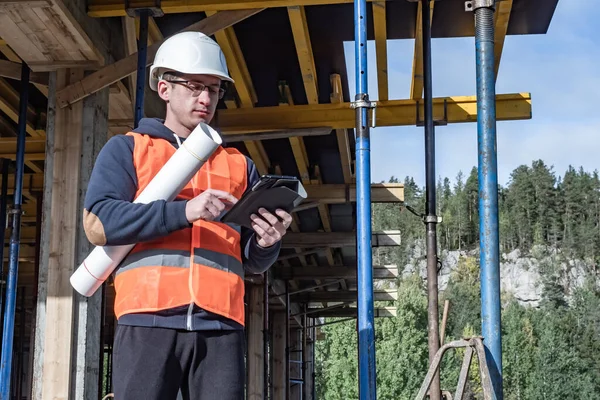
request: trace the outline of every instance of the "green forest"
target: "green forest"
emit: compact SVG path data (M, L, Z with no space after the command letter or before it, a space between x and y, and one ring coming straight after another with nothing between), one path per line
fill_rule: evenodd
M534 306L520 302L508 293L502 293L502 330L504 399L533 400L600 399L600 278L598 268L600 260L600 179L598 173L570 167L561 177L542 161L537 159L530 166L522 165L513 171L506 187L499 187L499 212L501 256L517 249L523 254L541 260L538 266L541 300ZM398 300L394 302L376 302L376 306L396 306L396 317L376 318L377 399L414 399L428 369L426 281L417 273L402 273L414 254L425 257L414 248L422 247L425 239L425 226L419 217L397 204L373 204L373 230L401 230L402 246L374 249L373 264L398 265L400 278L391 284L398 288ZM451 272L447 287L440 294L440 322L445 299L449 301L449 311L444 342L481 334L479 268L477 168L473 168L466 178L461 172L453 179L440 179L437 185L437 212L443 219L438 228L439 255L445 251L460 251L459 263ZM324 338L316 342L315 381L317 398L331 400L358 399L358 371L356 320L329 324L319 328ZM454 393L464 352L451 350L445 355L441 370L442 388ZM425 191L408 176L405 180L405 203L418 213L424 213ZM482 399L482 394L475 356L464 399ZM574 265L584 266L576 274ZM400 182L395 176L389 182Z

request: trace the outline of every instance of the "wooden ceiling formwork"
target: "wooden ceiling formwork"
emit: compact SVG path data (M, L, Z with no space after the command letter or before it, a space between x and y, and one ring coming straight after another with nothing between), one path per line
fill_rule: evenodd
M303 305L328 307L339 303L330 291L339 290L341 299L352 300L356 294L355 204L354 183L354 112L350 107L351 96L343 43L354 38L352 1L301 0L227 1L189 0L185 2L162 0L164 16L150 19L148 65L161 40L194 24L212 35L223 48L236 84L221 103L215 125L222 133L226 142L254 159L261 173L280 173L298 176L306 186L310 197L294 214L294 224L271 276L273 292L281 295L282 282L289 281L291 292L314 287L308 294L293 297L296 312ZM82 80L68 85L57 93L57 107L67 107L110 85L109 131L111 135L126 133L132 127L138 26L136 19L127 15L123 0L87 0L87 13L91 20L108 21L118 28L105 43L94 43L72 16L74 0L3 1L0 5L0 155L12 160L15 154L21 61L32 67L30 104L27 125L25 195L21 257L23 261L21 282L34 286L37 228L40 224L38 201L43 189L48 72L61 68L85 68L88 72ZM368 1L368 39L376 41L378 88L377 126L414 125L418 123L418 100L422 98L422 63L420 17L421 3L397 1ZM502 0L498 5L496 24L496 74L499 70L505 35L542 34L547 31L558 0L532 3L525 0ZM405 99L388 99L386 40L414 40L413 69L411 88ZM463 0L432 1L432 37L437 38L467 37L474 35L472 14L465 12ZM477 117L475 96L461 96L434 99L435 118L446 118L448 123L475 122ZM524 93L498 94L498 120L531 119L531 96ZM373 201L397 203L399 210L404 197L402 184L379 184L372 187ZM146 83L146 115L161 117L164 109ZM374 246L400 245L401 232L383 232L374 234ZM396 278L399 272L395 266L376 266L376 279ZM340 306L340 315L354 315ZM145 2L132 0L128 2L132 7ZM9 177L9 204L13 179ZM283 305L275 297L272 306ZM325 315L336 315L332 308Z

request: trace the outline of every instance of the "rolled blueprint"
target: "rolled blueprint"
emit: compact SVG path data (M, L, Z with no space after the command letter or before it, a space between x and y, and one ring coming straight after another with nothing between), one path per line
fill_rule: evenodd
M205 123L200 123L156 175L153 179L134 201L134 203L146 204L158 200L172 201L178 195L215 151L222 142L220 135L213 129ZM76 291L87 297L92 296L133 248L135 244L114 246L97 246L74 272L70 279L71 284Z

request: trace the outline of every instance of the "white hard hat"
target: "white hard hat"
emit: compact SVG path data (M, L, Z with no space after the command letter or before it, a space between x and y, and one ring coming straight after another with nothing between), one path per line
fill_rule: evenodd
M215 76L223 80L235 83L229 75L224 54L218 44L208 36L200 32L193 32L181 32L170 37L163 42L157 51L153 64L150 69L149 84L151 89L156 91L158 82L162 74L166 71L172 71L190 74L203 74Z

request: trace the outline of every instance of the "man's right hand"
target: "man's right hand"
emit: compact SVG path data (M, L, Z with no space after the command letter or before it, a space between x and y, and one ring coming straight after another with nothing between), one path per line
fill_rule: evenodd
M200 219L202 219L210 221L218 217L224 209L234 204L239 200L232 195L224 191L213 189L209 189L187 202L185 211L188 222L192 223ZM227 206L225 202L232 204Z

